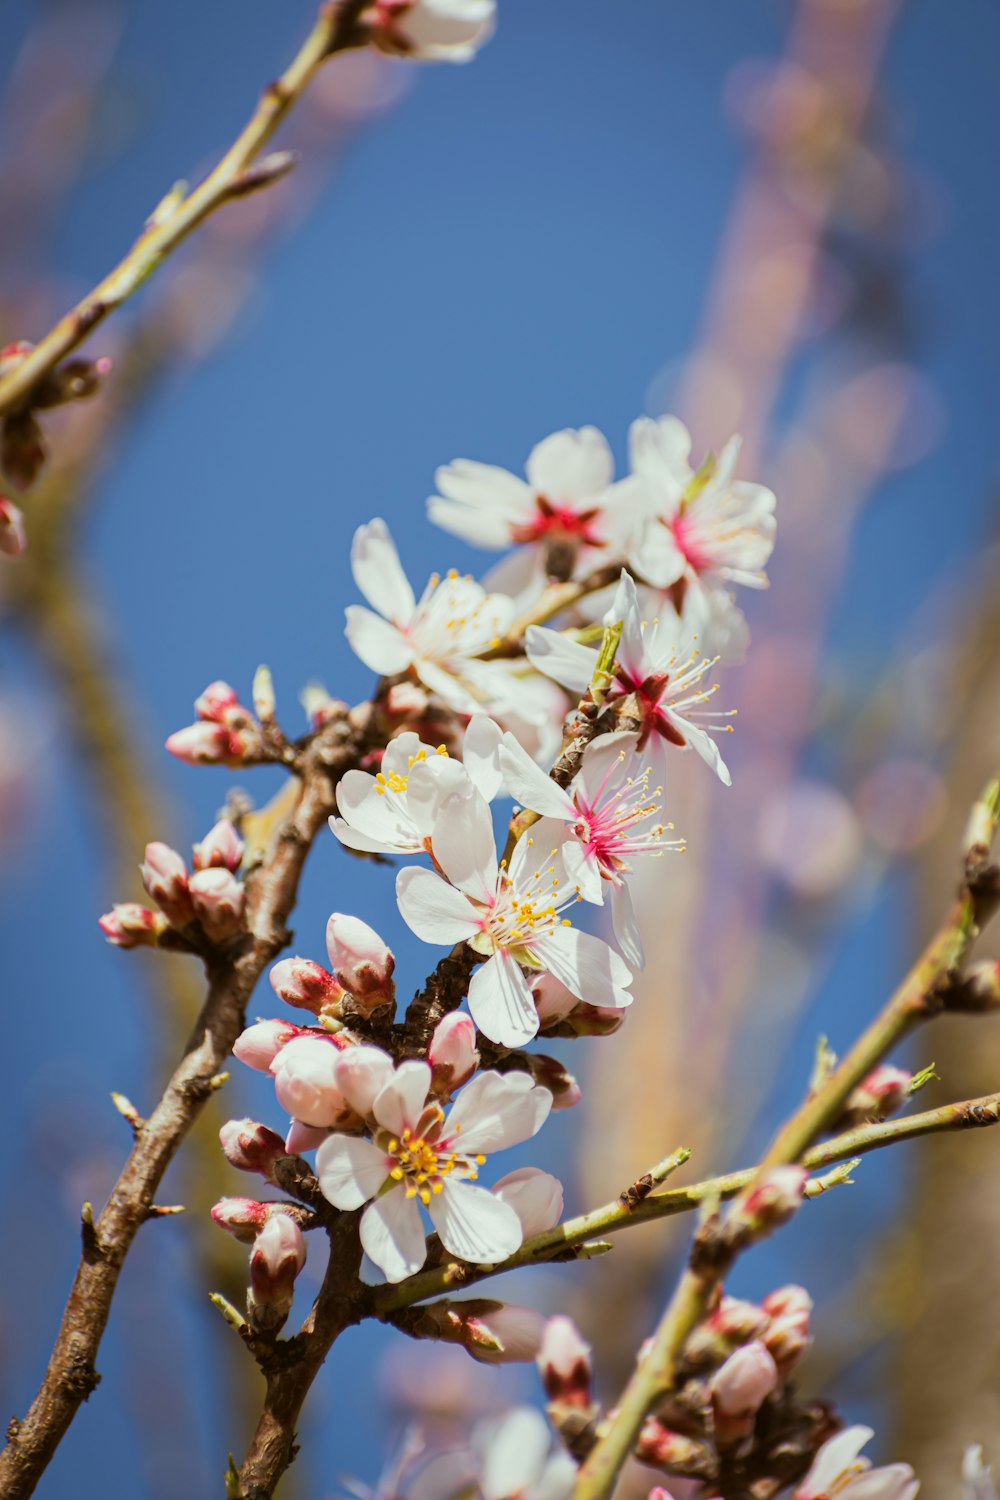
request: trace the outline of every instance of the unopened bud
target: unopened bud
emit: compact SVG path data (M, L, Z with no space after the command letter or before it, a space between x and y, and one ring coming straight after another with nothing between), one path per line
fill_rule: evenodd
M34 417L27 411L8 417L0 425L0 469L17 489L24 491L30 488L42 470L47 458L47 449L42 429Z
M336 1066L340 1050L334 1040L315 1033L310 1033L293 1039L282 1047L271 1067L277 1097L283 1108L296 1119L315 1127L330 1127L341 1121L349 1110L336 1078Z
M610 1036L624 1024L628 1012L623 1009L597 1006L581 1001L566 1018L566 1023L571 1029L574 1035L581 1037L591 1036L600 1037Z
M703 1463L705 1458L705 1446L697 1440L671 1430L654 1415L646 1419L635 1448L635 1456L640 1462L664 1468L675 1468L682 1473L693 1465Z
M770 1321L762 1336L763 1341L782 1375L786 1375L802 1358L810 1346L810 1315L813 1305L812 1299L804 1288L793 1284L779 1289L768 1296L762 1305Z
M343 992L335 977L322 966L314 961L298 957L278 961L269 972L269 980L276 994L287 1004L310 1011L317 1016L324 1014L339 1014L339 1005Z
M258 159L233 180L228 189L228 196L233 197L244 196L267 186L283 177L295 167L300 159L298 151L278 150Z
M201 842L193 845L193 863L195 870L217 867L225 868L235 873L241 863L243 852L243 842L233 823L228 819L223 818L218 821Z
M159 906L170 923L176 927L183 927L193 917L193 907L188 888L188 870L181 855L162 842L152 842L146 845L141 871L142 881L147 893Z
M306 1243L301 1227L295 1219L286 1213L272 1212L254 1241L250 1262L250 1290L247 1304L251 1320L273 1328L277 1320L283 1321L291 1307L294 1295L294 1284L306 1261ZM277 1316L254 1316L264 1309Z
M558 1315L547 1320L537 1361L539 1370L548 1401L559 1406L588 1409L593 1405L591 1347L582 1337L572 1320L566 1316Z
M429 694L418 684L411 682L403 682L392 685L384 697L383 706L388 715L396 719L405 720L414 720L420 718L426 711L430 702Z
M324 1128L309 1126L300 1121L292 1119L285 1141L285 1148L288 1155L297 1155L317 1148L327 1137L329 1133L328 1129Z
M763 1238L790 1219L801 1204L809 1173L803 1166L785 1165L769 1169L736 1209L735 1218L745 1226L752 1238Z
M199 719L209 721L220 721L228 710L239 707L238 695L232 686L221 679L211 682L196 700L194 705L196 714Z
M220 1144L228 1162L238 1170L258 1173L270 1182L274 1182L273 1170L275 1162L286 1157L288 1153L281 1137L264 1125L250 1119L230 1120L220 1129Z
M444 1016L435 1029L428 1048L427 1060L432 1069L432 1088L437 1094L448 1095L472 1076L479 1064L480 1056L475 1046L476 1028L470 1016L466 1012L455 1011Z
M12 372L27 356L34 349L35 345L27 340L10 341L0 349L0 379Z
M879 1065L851 1093L834 1128L843 1129L868 1121L881 1121L896 1111L908 1097L913 1076L909 1071L890 1065Z
M214 1222L242 1242L251 1243L267 1221L272 1205L251 1198L227 1197L218 1201L211 1210L211 1216Z
M529 1070L535 1082L549 1090L553 1097L552 1109L556 1110L568 1108L578 1105L582 1098L582 1092L575 1077L570 1073L559 1060L543 1054L532 1053L528 1055Z
M343 700L334 699L320 682L309 682L301 692L299 699L307 715L312 728L318 728L324 723L347 712L348 706Z
M543 972L532 977L531 982L532 995L536 1005L541 1030L554 1025L567 1018L580 1004L579 998L553 975Z
M267 666L259 665L254 675L252 687L252 700L255 714L261 721L273 719L276 712L276 700L271 672Z
M239 748L241 742L222 724L201 721L172 733L164 743L167 751L189 765L211 764L240 765L242 758Z
M31 396L32 406L39 408L51 408L93 396L111 371L112 361L105 356L94 360L82 356L65 361L42 380Z
M495 1364L531 1361L535 1359L540 1347L545 1320L535 1309L490 1299L468 1299L455 1302L443 1300L416 1309L412 1327L415 1336L460 1344L474 1358L481 1362Z
M233 937L240 929L245 897L244 887L229 870L217 866L197 871L189 880L189 889L196 913L210 939L218 942Z
M712 1312L694 1331L687 1343L685 1354L688 1361L698 1366L720 1364L737 1347L762 1336L768 1325L768 1316L759 1305L724 1294Z
M508 1173L495 1184L492 1193L514 1210L521 1222L523 1234L526 1239L550 1229L559 1222L563 1211L564 1195L561 1182L552 1175L534 1167L523 1167Z
M333 972L343 989L348 992L362 1011L367 1014L393 1001L395 992L392 976L395 960L389 948L374 930L358 918L335 912L329 917L326 933L328 952Z
M258 1071L269 1072L279 1051L293 1039L304 1034L305 1029L280 1019L258 1021L244 1030L233 1045L233 1054L246 1065Z
M99 925L107 938L113 945L126 949L144 946L157 946L160 935L166 931L168 924L164 915L132 902L117 904L99 919Z
M949 1010L978 1013L994 1010L1000 1007L1000 962L988 960L971 965L962 978L948 990L946 1003Z
M775 1389L779 1378L778 1371L772 1356L761 1341L753 1341L737 1349L714 1374L710 1383L710 1389L717 1418L745 1419L754 1415L768 1395Z
M17 506L6 497L0 496L0 553L15 558L20 557L26 550L26 537L23 514Z

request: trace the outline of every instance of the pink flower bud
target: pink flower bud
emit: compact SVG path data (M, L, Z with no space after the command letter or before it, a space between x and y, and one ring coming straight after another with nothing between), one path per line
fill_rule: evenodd
M0 496L0 553L15 558L20 557L26 549L26 538L23 515L19 508L6 497Z
M347 1111L344 1097L336 1082L336 1066L340 1051L333 1040L316 1035L305 1035L291 1040L281 1049L272 1066L276 1094L280 1103L296 1120L315 1127L331 1127L341 1120Z
M763 1309L771 1320L761 1337L782 1375L787 1374L803 1357L810 1345L810 1315L813 1303L808 1293L800 1286L790 1285L771 1294L764 1300Z
M250 1262L250 1294L251 1316L256 1306L272 1308L279 1314L287 1314L293 1301L295 1280L305 1264L307 1251L303 1232L297 1221L286 1213L274 1212L267 1219L254 1241Z
M233 1054L246 1065L258 1071L269 1072L278 1052L294 1038L304 1034L306 1029L280 1019L271 1019L256 1022L244 1030L233 1046Z
M585 1002L580 1002L566 1019L568 1025L576 1036L581 1037L591 1036L600 1037L610 1036L623 1025L628 1014L627 1010L595 1006Z
M948 1009L966 1012L980 1013L1000 1008L1000 962L993 960L984 960L970 966L963 979L948 991Z
M276 1161L288 1155L284 1142L276 1133L259 1123L247 1118L240 1120L232 1120L223 1125L220 1131L220 1142L223 1152L230 1164L239 1170L260 1173L266 1180L274 1182L273 1169Z
M343 991L334 976L316 962L297 956L279 962L270 969L269 980L276 994L289 1005L308 1010L318 1016L323 1013L336 1014Z
M113 945L126 949L142 946L157 946L159 937L167 928L168 924L164 916L138 904L130 903L117 903L110 912L103 915L99 920L99 925L107 938Z
M896 1111L908 1098L913 1075L904 1069L889 1065L879 1065L851 1093L837 1122L837 1128L846 1128L867 1121L881 1121Z
M218 679L208 686L195 702L195 711L198 719L220 721L226 710L239 706L238 694L228 683Z
M779 1377L775 1362L763 1343L755 1341L736 1349L714 1375L709 1384L717 1416L744 1418L755 1414L765 1399L776 1387Z
M544 1029L566 1019L580 1002L578 997L553 975L546 972L531 977L531 989L538 1013L540 1028Z
M545 1322L544 1317L534 1309L489 1299L468 1299L455 1302L443 1300L421 1307L417 1314L417 1336L460 1344L474 1358L483 1363L498 1364L531 1361L538 1354Z
M687 1343L686 1358L695 1366L716 1366L725 1360L735 1347L762 1336L769 1323L768 1315L757 1305L725 1294L712 1312L693 1332Z
M34 344L26 340L18 340L9 342L0 348L0 377L5 376L18 366L34 348Z
M201 842L193 845L193 864L196 871L213 867L223 867L235 873L241 863L243 851L243 842L234 825L227 819L220 819Z
M475 1046L476 1029L470 1015L456 1010L444 1016L435 1029L429 1045L427 1059L432 1069L434 1092L448 1094L466 1082L478 1068L480 1056Z
M244 888L229 870L217 867L197 871L189 880L189 889L196 913L209 937L214 941L222 941L235 935L240 928L245 896Z
M272 1205L249 1198L237 1197L225 1197L215 1204L211 1211L213 1221L240 1241L251 1243L267 1221Z
M298 1120L292 1120L285 1141L285 1148L288 1155L295 1155L317 1148L327 1137L329 1133L328 1129L309 1126Z
M572 1319L558 1314L547 1321L537 1362L548 1401L565 1407L589 1408L593 1401L591 1385L592 1377L591 1346L582 1338Z
M147 893L159 906L172 925L182 927L193 918L193 908L188 889L188 873L186 865L180 854L162 842L152 842L146 846L144 860L141 870L142 881Z
M170 735L165 743L165 748L176 757L189 765L210 764L239 764L239 756L231 756L231 735L224 725L214 723L200 722L181 729Z
M329 918L326 931L328 953L333 971L341 986L369 1012L394 999L394 986L391 978L394 968L394 957L384 942L372 928L358 918L334 912Z
M737 1216L745 1223L754 1238L764 1237L791 1218L801 1204L809 1174L805 1168L792 1165L773 1167L765 1174L757 1186L752 1189L736 1211Z
M392 685L385 696L384 705L388 714L394 718L404 720L416 720L426 711L430 701L429 695L419 684L411 682L403 682Z
M492 1189L494 1195L514 1210L521 1222L523 1234L526 1239L548 1230L558 1223L562 1215L564 1198L562 1185L557 1178L537 1168L525 1167L512 1171L499 1180Z
M556 1059L543 1054L531 1053L528 1057L530 1073L536 1083L548 1089L553 1097L552 1109L556 1110L573 1107L582 1100L582 1092L574 1076Z

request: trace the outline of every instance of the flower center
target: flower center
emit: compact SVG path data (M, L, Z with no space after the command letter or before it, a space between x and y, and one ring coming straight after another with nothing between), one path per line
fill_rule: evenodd
M408 784L408 776L392 771L387 773L380 771L375 777L375 789L379 796L383 796L390 792L399 794L406 792ZM415 763L427 761L427 747L422 747L415 756L408 756L408 770L412 770ZM442 744L434 751L436 755L448 758L447 748Z
M601 539L594 529L593 523L599 512L598 506L577 512L571 506L551 501L543 495L535 495L536 514L531 519L514 525L511 529L511 539L518 543L529 543L544 540L570 539L596 546L601 544Z
M433 1197L442 1193L446 1178L454 1173L474 1181L478 1175L477 1169L486 1159L481 1155L469 1157L448 1149L452 1140L440 1141L440 1133L445 1116L440 1106L431 1105L425 1110L415 1129L405 1127L400 1137L392 1137L384 1142L385 1150L395 1159L389 1175L394 1182L403 1184L407 1198L418 1197L426 1207Z

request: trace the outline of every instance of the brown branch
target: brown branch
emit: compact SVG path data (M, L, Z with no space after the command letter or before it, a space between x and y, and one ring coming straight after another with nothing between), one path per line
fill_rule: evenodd
M11 1424L7 1444L0 1456L0 1492L9 1500L30 1495L79 1408L99 1382L95 1361L123 1263L139 1228L146 1221L165 1171L213 1090L213 1084L243 1026L245 1007L260 976L288 940L286 923L296 901L299 882L308 851L335 806L335 786L341 775L358 761L366 748L364 728L352 727L347 717L326 724L302 753L298 768L303 786L298 804L277 832L269 859L247 875L245 936L231 958L221 956L207 965L210 989L183 1056L155 1109L139 1129L134 1147L104 1209L89 1232L45 1376L26 1417Z

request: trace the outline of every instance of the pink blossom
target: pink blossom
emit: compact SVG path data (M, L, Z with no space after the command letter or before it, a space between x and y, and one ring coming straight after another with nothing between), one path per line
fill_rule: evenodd
M336 1080L336 1070L340 1049L334 1040L314 1033L299 1036L288 1041L277 1054L271 1067L277 1097L282 1106L297 1120L314 1127L329 1127L341 1122L350 1112Z
M298 1222L288 1214L275 1212L269 1216L254 1241L250 1261L251 1303L274 1308L278 1312L287 1312L293 1300L295 1280L305 1265L307 1252L305 1238Z
M173 926L182 927L193 918L193 907L188 888L188 870L183 858L173 849L160 841L147 844L141 872L143 884L148 894L159 906Z
M592 1402L592 1374L591 1347L582 1337L573 1321L566 1316L558 1315L547 1320L537 1362L548 1401L566 1407L590 1408Z
M164 916L136 903L129 902L117 904L99 919L99 925L107 938L113 945L126 949L142 946L157 946L159 937L167 928L168 924Z
M223 867L235 873L241 863L243 852L243 841L232 822L227 819L219 819L203 840L193 846L193 864L196 871L216 866Z
M358 918L335 912L329 918L326 931L327 947L332 969L338 982L368 1012L392 1001L394 994L392 976L395 964L394 956L385 943L371 927Z
M215 866L198 871L191 876L188 887L196 913L208 936L214 941L223 941L235 935L240 929L245 897L244 887L228 869Z
M480 1056L475 1046L476 1030L471 1017L463 1012L456 1011L444 1016L435 1029L428 1048L427 1060L432 1068L433 1088L436 1093L448 1094L466 1082L478 1067Z
M564 1201L563 1187L557 1178L547 1172L531 1167L521 1167L507 1174L494 1185L492 1192L515 1211L521 1223L524 1239L531 1238L555 1226L562 1216Z
M288 1155L285 1145L280 1136L265 1126L248 1118L226 1122L220 1129L220 1144L227 1161L238 1170L258 1173L270 1181L274 1181L273 1170L275 1161Z
M244 1030L233 1045L233 1054L246 1065L258 1071L269 1072L279 1051L294 1038L308 1033L306 1029L281 1019L260 1020Z
M297 957L279 961L269 972L269 980L276 994L289 1005L308 1010L318 1016L325 1012L335 1013L343 992L335 977L315 961Z
M779 1379L777 1367L770 1353L761 1341L753 1341L735 1350L713 1376L710 1387L717 1414L726 1417L745 1417L754 1414L766 1398L775 1388Z
M391 55L419 61L446 61L458 63L470 60L491 35L495 25L496 0L375 0L371 17L371 40L378 49Z
M795 1490L793 1500L855 1500L912 1500L920 1486L910 1465L899 1463L873 1469L868 1460L859 1456L861 1448L874 1436L872 1428L858 1425L847 1428L826 1442L820 1449L808 1473Z
M211 1217L216 1224L243 1242L250 1243L265 1224L273 1205L246 1197L226 1197L219 1200L211 1209Z

